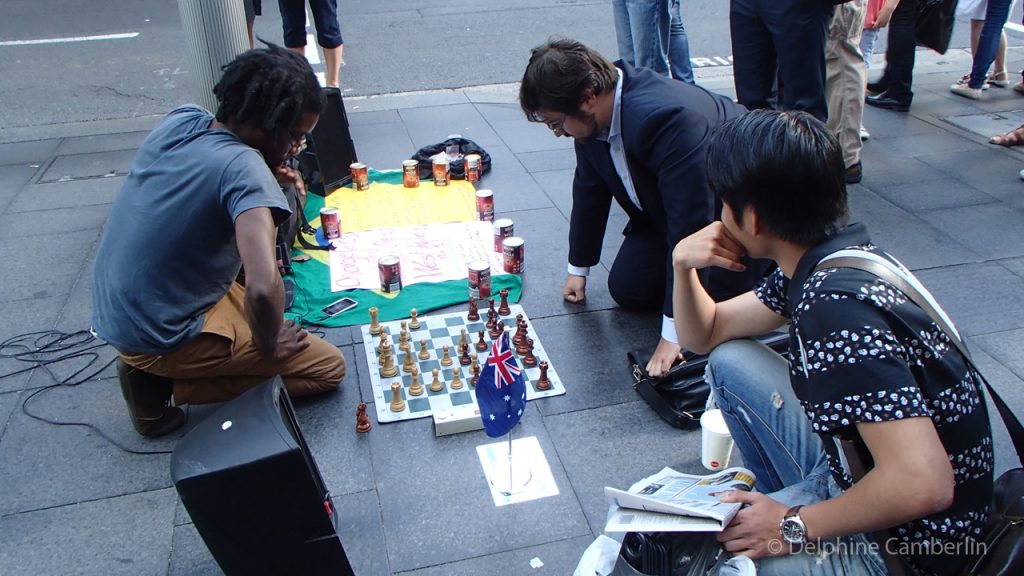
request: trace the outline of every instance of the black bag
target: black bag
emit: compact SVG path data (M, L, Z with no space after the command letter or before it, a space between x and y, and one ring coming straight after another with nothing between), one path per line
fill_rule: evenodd
M983 532L984 546L977 546L983 553L967 564L964 574L971 576L1007 576L1024 574L1024 468L1016 468L1003 473L994 483L993 500L990 505L988 518ZM1010 436L1020 463L1024 465L1024 427L1002 399L989 384L975 364L966 346L956 332L947 322L945 317L903 276L866 257L843 256L823 259L814 270L831 267L845 267L859 269L873 274L893 285L929 315L961 353L970 371L981 383L979 390L982 396L987 393L995 406Z
M449 167L450 176L454 179L465 179L464 157L468 154L476 154L481 157L480 178L491 169L491 157L484 149L471 140L460 137L446 139L440 143L426 146L417 151L412 159L419 163L419 177L428 180L433 177L433 157L447 150L449 146L458 146L460 157L450 162Z
M641 574L652 576L704 576L714 564L722 548L712 533L627 533L623 540L620 562L625 561L632 569Z
M350 164L358 160L342 96L340 90L334 87L324 87L325 106L316 125L308 137L308 147L299 156L302 172L306 178L308 191L325 197L337 188L351 183Z
M634 379L633 387L658 415L674 427L686 430L696 428L705 408L710 389L703 376L709 356L686 351L682 360L673 366L666 375L658 379L651 378L646 371L646 366L653 353L653 349L642 349L628 352L627 356ZM781 354L788 355L788 335L784 333L771 333L757 338L757 339Z
M927 47L941 54L945 54L949 46L954 24L955 13L958 0L919 0L917 17L915 27L916 40L919 45Z

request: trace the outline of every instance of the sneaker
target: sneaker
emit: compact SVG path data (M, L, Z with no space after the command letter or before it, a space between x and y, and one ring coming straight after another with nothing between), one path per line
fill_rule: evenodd
M983 90L979 88L972 88L968 86L957 83L950 87L950 91L955 94L963 97L975 100L980 100L983 94Z
M859 161L845 169L845 182L848 184L856 184L861 182L863 177L863 171L862 162Z
M1024 94L1024 81L1021 82L1013 86L1013 91L1018 93L1020 94Z
M1021 170L1019 173L1021 180L1024 180L1024 170Z
M960 78L956 83L957 86L969 87L970 77L970 73ZM989 83L987 79L980 89L984 91L989 89Z
M859 134L861 141L866 141L870 139L870 134L866 129L864 126L861 126L859 130Z

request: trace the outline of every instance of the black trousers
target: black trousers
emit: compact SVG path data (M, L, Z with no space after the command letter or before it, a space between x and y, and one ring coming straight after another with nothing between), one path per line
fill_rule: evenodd
M917 0L901 0L890 19L885 71L878 83L890 98L910 102L913 98L912 85L913 68L915 63L916 41L915 25L919 8Z
M824 0L732 0L730 7L730 23L736 92L740 103L751 109L772 108L775 82L777 75L784 85L780 99L783 108L789 110L804 110L825 122L827 115L827 100L825 94L825 50L828 27L832 12L832 5Z

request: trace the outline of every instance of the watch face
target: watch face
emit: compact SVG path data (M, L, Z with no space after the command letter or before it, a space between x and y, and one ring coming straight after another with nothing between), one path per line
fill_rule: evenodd
M781 533L784 540L791 544L800 544L804 543L805 537L805 527L798 517L792 517L784 520L781 526Z

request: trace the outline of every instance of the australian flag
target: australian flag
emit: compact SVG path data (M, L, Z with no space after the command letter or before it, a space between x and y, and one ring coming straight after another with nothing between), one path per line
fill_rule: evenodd
M519 422L526 405L526 385L520 368L509 345L509 334L505 332L491 345L491 350L476 387L476 397L486 433L491 437L499 437L505 435Z

